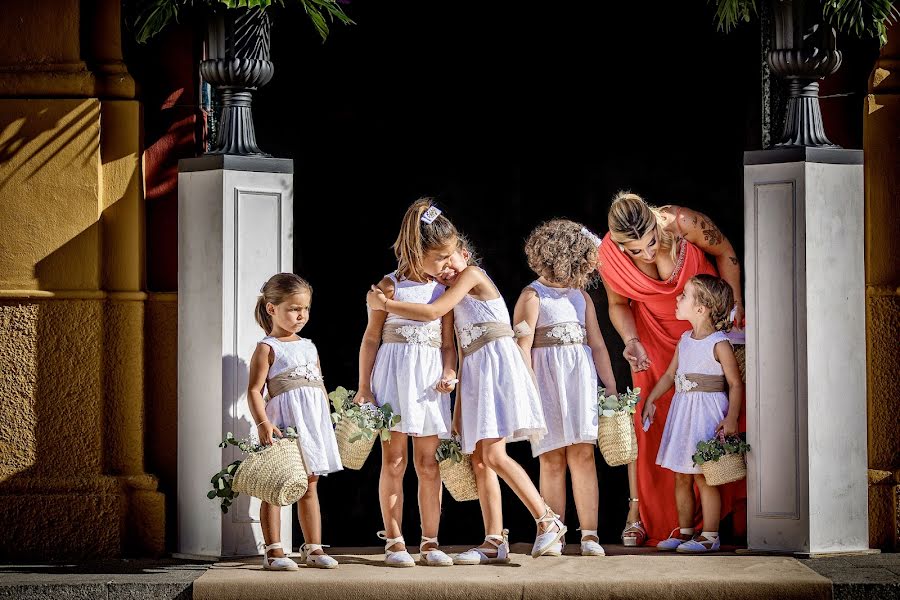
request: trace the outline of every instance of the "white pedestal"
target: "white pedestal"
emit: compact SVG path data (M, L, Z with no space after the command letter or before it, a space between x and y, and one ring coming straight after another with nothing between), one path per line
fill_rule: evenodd
M746 152L744 172L746 258L747 354L747 429L752 450L748 457L748 545L751 550L787 551L812 554L868 550L866 384L863 157L861 150L799 149Z
M178 184L178 251L178 553L183 556L221 557L258 554L262 535L258 520L260 501L240 495L227 514L222 515L218 500L207 500L211 477L224 466L243 456L233 445L222 451L218 446L227 431L239 438L248 437L254 427L246 399L250 357L263 333L253 318L258 293L265 280L275 273L292 270L293 165L292 160L227 156L209 156L180 161ZM291 549L292 514L291 506L282 511L281 541Z

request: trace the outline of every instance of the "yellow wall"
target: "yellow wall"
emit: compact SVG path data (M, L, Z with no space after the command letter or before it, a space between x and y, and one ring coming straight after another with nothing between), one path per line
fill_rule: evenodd
M0 558L155 555L164 549L165 509L157 481L144 470L144 329L145 325L144 260L144 209L141 191L140 105L134 98L134 83L123 69L117 34L121 26L117 0L52 0L8 6L0 25L0 103L0 299L0 457ZM104 42L87 49L80 44L88 32L104 32Z
M866 262L867 333L869 452L870 544L874 547L897 549L900 544L900 436L897 429L900 412L900 285L900 27L894 25L888 33L889 42L882 52L870 79L864 117L864 138L866 190Z

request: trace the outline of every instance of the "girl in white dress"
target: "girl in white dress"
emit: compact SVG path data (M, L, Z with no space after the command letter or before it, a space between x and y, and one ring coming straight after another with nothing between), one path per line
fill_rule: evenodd
M333 568L338 566L338 562L323 552L321 542L321 518L317 487L319 476L342 470L337 444L330 417L330 407L325 390L316 347L311 341L297 335L309 320L312 288L306 281L292 273L280 273L272 277L264 284L256 306L256 321L268 335L258 343L250 361L248 400L261 444L273 444L273 436L280 437L285 427L293 427L297 432L299 445L308 474L308 491L297 503L299 520L305 543L301 549L301 559L310 567ZM264 568L270 570L297 570L297 563L286 557L279 539L281 507L262 502L260 509L260 521L265 542ZM268 388L269 402L263 400L263 389Z
M357 403L389 404L401 420L392 430L391 441L382 443L382 463L379 484L379 498L385 529L377 534L385 543L385 564L396 567L415 567L415 562L407 550L402 533L403 481L407 463L409 437L413 437L413 460L419 484L418 496L421 519L422 539L419 545L421 563L431 566L451 566L453 560L440 550L437 538L440 518L442 488L435 452L441 438L449 438L451 433L450 391L455 387L457 358L453 337L452 315L431 319L425 323L405 319L396 313L369 311L367 327L361 344L359 360L359 390L355 399ZM417 200L406 212L394 248L398 263L396 271L384 277L377 286L387 297L417 304L428 304L441 295L445 287L435 281L435 277L449 266L449 260L457 245L457 232L453 225L428 198Z
M693 329L682 335L668 369L655 386L645 403L641 418L653 421L656 400L674 385L676 389L665 424L656 463L675 472L675 500L678 511L679 526L672 531L669 538L658 543L657 548L685 553L700 553L719 550L720 546L718 529L721 513L721 497L717 487L708 485L700 468L694 465L692 458L698 442L709 440L721 431L725 435L736 434L743 397L743 387L739 369L730 343L725 333L731 326L730 314L734 304L732 288L723 279L702 273L690 279L676 300L676 318L689 321ZM694 483L699 490L703 517L703 530L699 536L694 536L693 524L695 507Z
M429 305L413 304L389 299L374 286L367 299L370 307L376 310L386 310L425 322L452 311L463 358L454 414L454 431L460 433L463 452L472 455L486 535L483 544L457 556L454 564L484 564L509 562L508 531L502 527L501 492L497 476L502 477L527 507L538 525L538 534L532 549L532 557L541 556L556 544L567 529L544 501L526 473L506 452L506 442L527 439L537 442L546 432L533 376L515 342L506 305L495 285L481 268L469 265L470 249L466 241L451 258L451 265L442 279L450 286L442 296Z
M571 474L573 494L581 529L581 554L591 556L605 555L597 534L599 494L594 452L598 430L597 381L598 373L608 393L616 393L616 384L608 352L601 334L592 300L583 288L588 285L595 268L599 239L580 224L567 220L553 220L539 226L529 236L525 249L529 265L539 278L522 292L515 308L515 323L524 323L518 343L529 357L536 377L548 433L541 441L532 443L533 455L540 458L540 490L555 512L565 516L566 498L566 467ZM564 540L551 549L552 554L562 554Z

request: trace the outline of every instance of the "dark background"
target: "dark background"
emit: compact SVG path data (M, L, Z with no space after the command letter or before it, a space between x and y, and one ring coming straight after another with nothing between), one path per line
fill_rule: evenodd
M522 288L535 278L524 258L523 245L530 230L545 219L566 216L604 234L608 204L618 189L631 189L656 204L680 203L709 213L742 253L742 151L760 145L758 30L749 26L729 36L717 34L704 3L668 3L651 11L639 4L583 3L581 9L546 10L548 6L484 2L476 8L443 1L405 5L398 3L352 3L348 8L359 25L336 28L324 47L313 36L284 34L294 23L277 21L273 34L274 79L256 101L256 125L266 151L295 159L295 271L310 280L315 290L311 320L303 334L317 341L328 386L356 387L359 343L365 326L364 291L396 266L391 248L407 205L421 195L435 195L455 225L469 235L483 257L483 264L512 308ZM325 541L338 545L371 545L381 524L377 492L380 452L376 449L363 471L335 474L320 484ZM609 468L597 452L601 494L599 532L602 542L616 541L625 520L628 493L625 467ZM440 538L443 543L475 543L483 534L478 502L456 503L446 493ZM529 513L504 485L504 516L514 541L531 541L535 531ZM622 387L631 383L620 341L606 318L606 299L601 287L593 295ZM415 473L410 463L406 483L404 532L411 546L419 539ZM510 444L509 451L537 481L538 467L527 443ZM570 499L567 522L572 530L579 525ZM310 31L301 14L295 29Z

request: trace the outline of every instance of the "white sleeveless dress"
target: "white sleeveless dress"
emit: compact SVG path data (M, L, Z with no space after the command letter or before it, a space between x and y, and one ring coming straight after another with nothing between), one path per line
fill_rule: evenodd
M507 438L507 442L529 439L534 445L546 434L540 399L531 374L513 337L504 337L490 342L463 359L460 380L462 419L462 451L467 454L474 452L477 442L483 439ZM463 343L479 333L471 326L478 323L495 322L510 325L510 316L503 297L485 301L467 295L453 308L456 331Z
M725 333L717 331L698 341L691 337L691 330L682 335L678 345L678 367L676 375L676 391L671 402L660 444L656 464L675 472L689 474L702 473L701 468L693 464L692 456L696 451L696 444L700 441L706 441L714 437L716 428L727 414L729 404L726 392L696 392L684 388L691 386L690 382L684 383L684 374L725 375L721 365L715 358L714 348L717 343L729 340Z
M402 335L411 343L382 343L379 348L371 378L371 388L378 406L390 404L393 412L401 416L401 422L391 430L415 436L437 436L449 439L451 430L450 395L438 392L435 387L440 381L443 371L441 349L423 342L430 340L441 343L441 319L426 323L402 318L389 312L384 327ZM430 304L444 292L445 287L435 282L420 283L404 279L400 280L390 273L395 288L393 299L398 301Z
M298 442L308 474L321 475L343 470L331 419L329 401L323 389L316 387L302 387L289 390L269 400L265 406L266 415L270 422L284 432L285 427L293 427L298 433ZM267 380L286 371L296 371L299 376L315 381L322 379L318 364L317 349L310 339L302 338L296 341L284 342L272 337L266 337L259 342L269 345L274 353L274 360L268 371Z
M597 389L598 381L591 350L585 336L580 344L532 348L532 362L542 403L544 417L547 427L547 435L537 444L532 444L532 451L534 456L576 443L596 444L598 431ZM535 290L540 302L540 308L537 327L545 327L560 324L577 322L584 326L586 303L581 290L572 288L552 288L535 281L529 287Z

